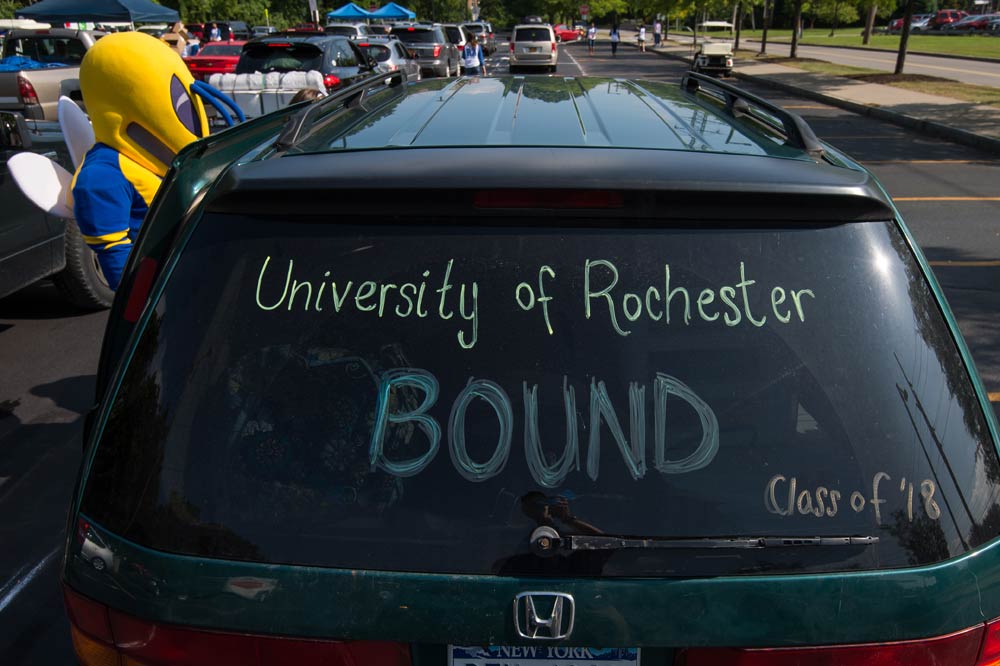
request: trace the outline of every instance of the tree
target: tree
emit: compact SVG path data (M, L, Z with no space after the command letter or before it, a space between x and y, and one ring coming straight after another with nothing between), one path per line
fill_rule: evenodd
M906 53L912 18L914 11L915 0L907 0L904 13L900 42L894 74L899 75L903 73Z
M831 25L829 36L833 37L838 26L843 23L848 24L856 22L859 18L857 8L849 3L847 0L814 0L812 4L812 11L816 18Z
M794 10L794 15L792 23L793 32L790 50L790 57L794 59L797 57L797 49L799 37L801 31L803 7L804 0L794 0L793 4Z
M13 19L15 12L28 4L26 0L0 0L0 18L7 19Z

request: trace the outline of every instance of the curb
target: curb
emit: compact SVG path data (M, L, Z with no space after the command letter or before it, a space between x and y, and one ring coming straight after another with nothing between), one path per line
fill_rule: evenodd
M906 54L930 57L993 63L999 63L1000 59L971 56L965 56L917 51L907 49ZM799 41L798 46L808 46L814 48L832 48L895 54L899 50L880 49L861 46L817 44ZM790 45L790 41L781 41L771 42L769 39L769 44L774 43L784 45ZM745 39L749 43L760 44L760 39Z
M764 77L749 75L741 73L734 69L733 74L737 79L750 81L844 109L860 115L868 116L928 135L995 154L1000 154L1000 139L980 135L933 121L909 116L879 107L871 106L834 97ZM669 52L649 50L657 55L690 63L690 58Z

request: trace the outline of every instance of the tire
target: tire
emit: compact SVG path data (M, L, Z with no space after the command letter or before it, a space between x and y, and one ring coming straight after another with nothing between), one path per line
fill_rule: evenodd
M53 276L53 281L62 294L75 306L87 310L109 309L113 301L115 292L111 289L99 266L96 254L86 245L75 221L67 220L64 239L65 253L65 268Z
M549 68L549 72L552 73L556 73L557 69L557 65L551 65Z
M97 571L104 571L107 567L106 563L100 556L95 556L91 561L93 568Z

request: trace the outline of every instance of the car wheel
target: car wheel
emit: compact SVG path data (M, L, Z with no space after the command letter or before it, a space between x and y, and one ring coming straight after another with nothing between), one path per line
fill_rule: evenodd
M91 561L91 563L95 570L100 571L104 571L107 566L106 562L99 556L95 556Z
M549 72L551 73L555 73L557 70L557 65L551 65L549 68Z
M113 302L114 294L102 272L95 253L87 246L75 221L67 220L64 238L65 254L65 268L53 276L53 281L57 287L72 304L82 309L93 310L109 308Z

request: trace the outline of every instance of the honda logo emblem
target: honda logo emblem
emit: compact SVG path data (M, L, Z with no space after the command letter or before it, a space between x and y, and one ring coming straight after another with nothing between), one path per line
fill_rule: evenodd
M513 608L515 628L520 638L547 640L565 639L570 635L574 627L575 611L574 599L570 594L553 592L532 592L519 593L514 599Z

